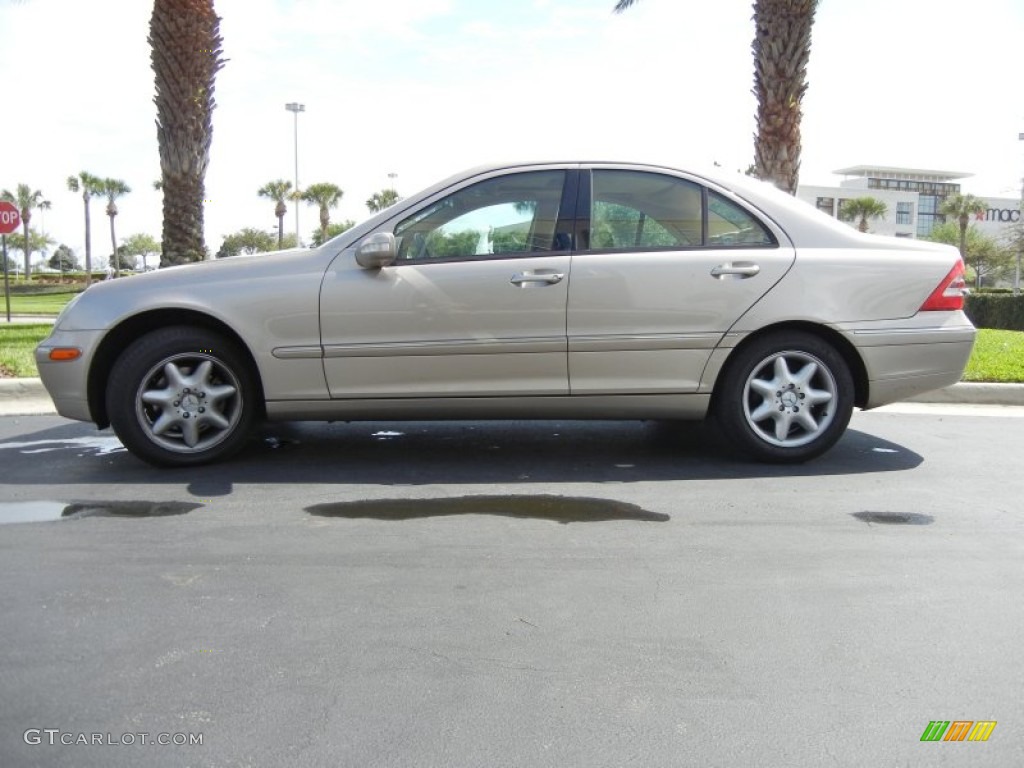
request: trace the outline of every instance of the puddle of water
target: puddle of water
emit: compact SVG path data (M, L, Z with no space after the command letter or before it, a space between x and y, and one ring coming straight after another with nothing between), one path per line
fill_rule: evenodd
M126 450L116 437L108 436L93 436L76 438L41 440L36 441L0 443L0 450L17 450L24 454L35 454L75 448L95 450L97 455L101 456L124 451Z
M272 450L285 449L291 448L299 444L299 440L281 438L274 436L263 438L263 445Z
M470 514L549 520L565 524L577 522L600 522L618 520L645 522L665 522L671 519L669 515L647 511L635 505L608 499L546 495L525 495L491 496L482 495L450 498L420 499L388 499L330 503L308 506L305 511L315 516L354 519L374 519L392 521Z
M852 513L852 516L862 521L870 524L874 523L886 525L927 525L934 522L934 517L929 515L913 513L875 512L865 511L863 512Z
M0 502L0 523L48 522L64 519L76 519L88 517L146 518L171 516L185 514L203 506L202 504L183 502L162 502L128 501L65 503L58 501Z

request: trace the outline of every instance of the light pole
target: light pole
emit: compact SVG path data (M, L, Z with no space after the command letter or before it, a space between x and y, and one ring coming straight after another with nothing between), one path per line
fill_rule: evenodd
M293 102L285 105L286 109L294 114L294 145L295 167L295 193L297 197L299 193L298 154L298 143L297 122L299 113L305 111L305 105ZM301 242L299 231L299 201L296 197L295 203L295 219L296 247L301 247Z
M390 184L390 188L397 193L396 185L395 180L398 175L396 172L389 172L387 175L389 179Z

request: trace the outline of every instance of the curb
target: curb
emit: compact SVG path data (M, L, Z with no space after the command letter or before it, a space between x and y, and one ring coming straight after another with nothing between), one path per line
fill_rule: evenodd
M909 398L905 402L932 403L946 403L982 405L1024 406L1024 384L960 382L952 386Z
M1024 384L962 383L909 398L902 402L1012 406L1024 406ZM0 415L18 415L51 414L56 412L53 403L39 378L0 378Z

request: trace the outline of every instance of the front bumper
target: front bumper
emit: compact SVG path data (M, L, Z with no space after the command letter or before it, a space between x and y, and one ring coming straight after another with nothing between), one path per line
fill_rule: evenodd
M70 419L91 422L96 421L89 406L88 375L94 354L105 332L100 330L78 331L65 331L55 328L51 335L41 342L34 352L37 367L43 384L53 401L59 414ZM49 356L52 349L69 347L77 348L82 352L77 359L69 361L52 361Z

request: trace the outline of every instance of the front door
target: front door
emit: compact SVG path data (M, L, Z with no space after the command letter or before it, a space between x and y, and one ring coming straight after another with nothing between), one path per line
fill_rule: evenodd
M351 252L343 253L327 273L321 294L321 323L325 371L332 398L556 395L568 393L566 314L572 222L563 204L566 170L541 170L491 176L433 200L393 226L399 256L393 265L375 271L359 268Z

